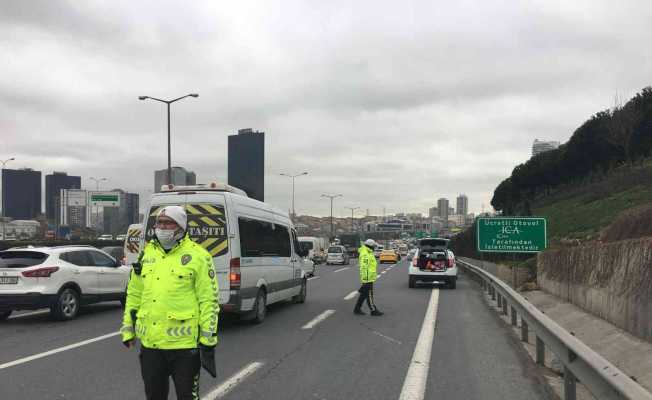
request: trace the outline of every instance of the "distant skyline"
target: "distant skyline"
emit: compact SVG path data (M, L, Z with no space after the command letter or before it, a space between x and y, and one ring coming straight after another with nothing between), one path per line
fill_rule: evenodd
M138 96L172 98L191 93L200 95L171 105L172 163L196 172L198 182L227 181L227 136L249 127L265 132L265 195L268 202L287 211L291 206L291 182L280 173L309 171L309 175L296 181L296 213L327 216L330 206L321 193L342 193L334 207L360 207L376 214L382 212L426 212L441 196L453 201L459 192L469 195L469 213L489 209L494 188L530 155L534 138L566 142L575 129L595 113L613 106L614 98L627 99L651 83L652 53L644 49L651 40L652 2L640 0L627 2L546 0L527 2L475 1L466 2L314 1L167 2L88 1L72 3L38 0L26 2L6 2L0 15L0 45L11 58L0 66L0 159L15 157L8 168L29 167L43 172L62 171L81 176L83 188L94 188L88 177L106 177L105 189L119 188L141 194L143 207L151 193L153 171L167 167L165 104L138 100Z

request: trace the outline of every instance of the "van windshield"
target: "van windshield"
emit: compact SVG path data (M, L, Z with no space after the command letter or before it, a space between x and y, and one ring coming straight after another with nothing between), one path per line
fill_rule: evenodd
M302 241L300 242L303 248L307 250L312 250L313 248L313 243L309 241Z
M329 253L342 253L342 249L341 247L337 247L333 246L335 247L329 247L328 252Z

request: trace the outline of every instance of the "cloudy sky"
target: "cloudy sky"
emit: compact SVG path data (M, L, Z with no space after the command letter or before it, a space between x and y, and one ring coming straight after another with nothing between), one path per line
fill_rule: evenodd
M30 167L48 173L54 170L82 176L83 186L94 188L89 176L109 178L106 188L122 188L148 197L153 187L153 170L166 167L166 125L164 104L136 99L140 94L169 99L196 91L200 95L172 105L173 163L196 171L199 181L226 180L227 136L248 127L266 132L266 200L287 210L290 203L290 181L278 173L310 172L297 180L296 212L327 216L330 206L321 193L341 193L344 197L336 201L335 214L348 215L343 206L358 206L371 212L425 212L438 198L467 193L472 211L488 208L494 187L519 163L528 159L534 138L567 141L574 129L595 112L613 106L615 94L627 99L652 82L652 28L652 3L648 0L618 2L606 0L474 1L203 1L43 1L3 1L0 19L0 159L16 156L11 168Z

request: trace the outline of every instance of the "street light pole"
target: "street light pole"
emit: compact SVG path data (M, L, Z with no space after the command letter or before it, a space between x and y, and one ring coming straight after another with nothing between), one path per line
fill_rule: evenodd
M2 205L1 203L2 208L0 212L0 216L2 217L2 240L6 240L5 235L5 230L4 211L5 213L4 206L5 208L4 197L5 193L3 187L2 194ZM15 159L16 158L12 157L11 158L4 160L0 160L0 163L2 163L2 170L4 170L8 162L15 160Z
M334 237L333 232L333 200L338 197L342 197L343 195L342 194L330 195L326 194L322 194L321 197L329 198L330 200L330 224L331 238L333 238Z
M168 158L167 163L167 184L172 184L171 169L171 139L170 116L170 105L175 102L183 99L189 97L194 97L196 98L200 95L193 93L175 99L169 100L165 100L156 98L149 96L139 96L139 100L145 100L149 99L161 102L167 104L167 142L168 146L167 151Z
M93 177L89 177L89 180L93 180L96 184L96 191L99 191L100 182L105 181L109 180L108 179L104 177L98 178ZM96 227L99 231L99 208L96 204L95 209Z
M292 215L296 217L295 206L295 178L300 177L298 176L308 175L308 172L304 172L302 173L293 175L291 174L281 173L278 175L288 177L292 179Z
M354 211L360 208L361 207L344 207L347 209L351 210L351 232L354 232L353 220L354 218Z

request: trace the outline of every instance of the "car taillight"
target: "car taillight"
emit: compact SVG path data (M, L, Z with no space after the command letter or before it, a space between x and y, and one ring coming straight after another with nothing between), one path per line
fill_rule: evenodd
M446 266L447 268L451 268L454 267L455 261L454 263L454 258L448 258L447 261Z
M121 265L126 265L127 259L125 255L121 260Z
M417 267L418 261L417 257L415 257L417 256L413 257L412 262L412 266Z
M230 262L229 280L230 284L230 289L240 289L241 285L240 259L241 258L233 258Z
M52 267L46 267L33 270L21 272L24 277L37 278L44 278L49 277L54 273L59 270L59 267L56 266Z

